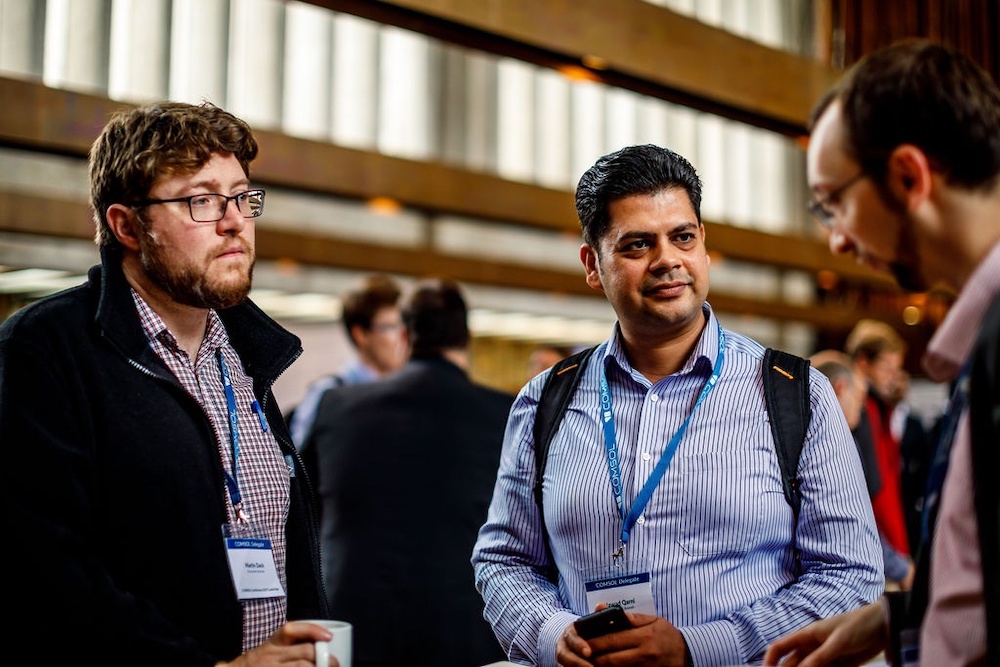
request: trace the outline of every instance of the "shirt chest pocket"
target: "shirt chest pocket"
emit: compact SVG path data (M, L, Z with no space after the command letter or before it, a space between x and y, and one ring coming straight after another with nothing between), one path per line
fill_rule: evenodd
M784 498L776 455L772 452L756 450L747 451L737 450L695 454L679 460L684 507L680 521L679 544L689 555L696 556L731 554L744 554L776 544L787 544L792 537L793 521L791 509Z

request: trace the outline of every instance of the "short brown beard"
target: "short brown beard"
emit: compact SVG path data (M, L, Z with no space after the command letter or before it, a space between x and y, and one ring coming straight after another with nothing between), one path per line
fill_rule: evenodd
M168 266L164 259L165 254L161 246L151 234L144 230L140 235L140 257L143 267L151 281L174 301L187 306L220 310L232 307L244 301L250 293L255 258L253 250L241 241L251 261L247 276L247 280L240 284L224 286L212 286L207 280L205 275L197 272L187 265L179 269Z

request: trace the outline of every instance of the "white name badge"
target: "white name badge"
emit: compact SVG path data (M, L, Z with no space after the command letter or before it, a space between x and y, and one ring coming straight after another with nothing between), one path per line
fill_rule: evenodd
M602 603L628 611L633 611L653 615L657 614L652 596L650 572L640 572L632 574L617 573L602 578L590 580L585 583L587 604L589 610L593 610L598 603Z
M225 537L225 542L229 564L235 588L240 600L281 597L285 595L278 576L269 539L256 537L231 537Z

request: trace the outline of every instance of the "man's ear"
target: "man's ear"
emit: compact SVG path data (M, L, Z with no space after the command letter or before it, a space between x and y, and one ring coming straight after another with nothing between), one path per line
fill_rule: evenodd
M139 239L141 232L135 209L119 204L112 204L106 212L106 219L110 229L121 245L127 249L138 252L140 246Z
M854 359L854 364L856 368L862 375L867 389L868 379L872 366L872 362L868 357L861 355Z
M699 232L703 246L705 246L706 266L710 266L712 258L710 253L708 252L706 240L707 236L707 231L703 222L699 221Z
M354 347L358 349L363 349L366 345L369 333L361 324L352 324L349 329L349 336Z
M903 144L894 149L888 160L886 178L890 192L908 209L913 210L925 201L930 195L933 184L933 172L926 154L919 148L910 144Z
M593 247L585 243L580 246L580 258L586 272L586 282L592 289L603 290L603 286L601 280L598 268L598 262L597 251Z

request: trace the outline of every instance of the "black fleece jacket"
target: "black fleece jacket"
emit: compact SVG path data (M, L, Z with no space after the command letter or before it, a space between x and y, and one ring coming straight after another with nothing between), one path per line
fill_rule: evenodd
M209 665L241 653L242 613L229 570L221 527L226 521L224 475L210 422L198 403L188 394L148 345L115 250L104 250L101 265L90 270L88 282L45 299L13 315L0 328L0 438L7 574L8 640L44 661L56 649L80 664ZM300 341L248 301L219 313L249 376L283 454L296 461L286 526L288 619L327 617L320 568L317 505L270 388L275 379L301 354Z

